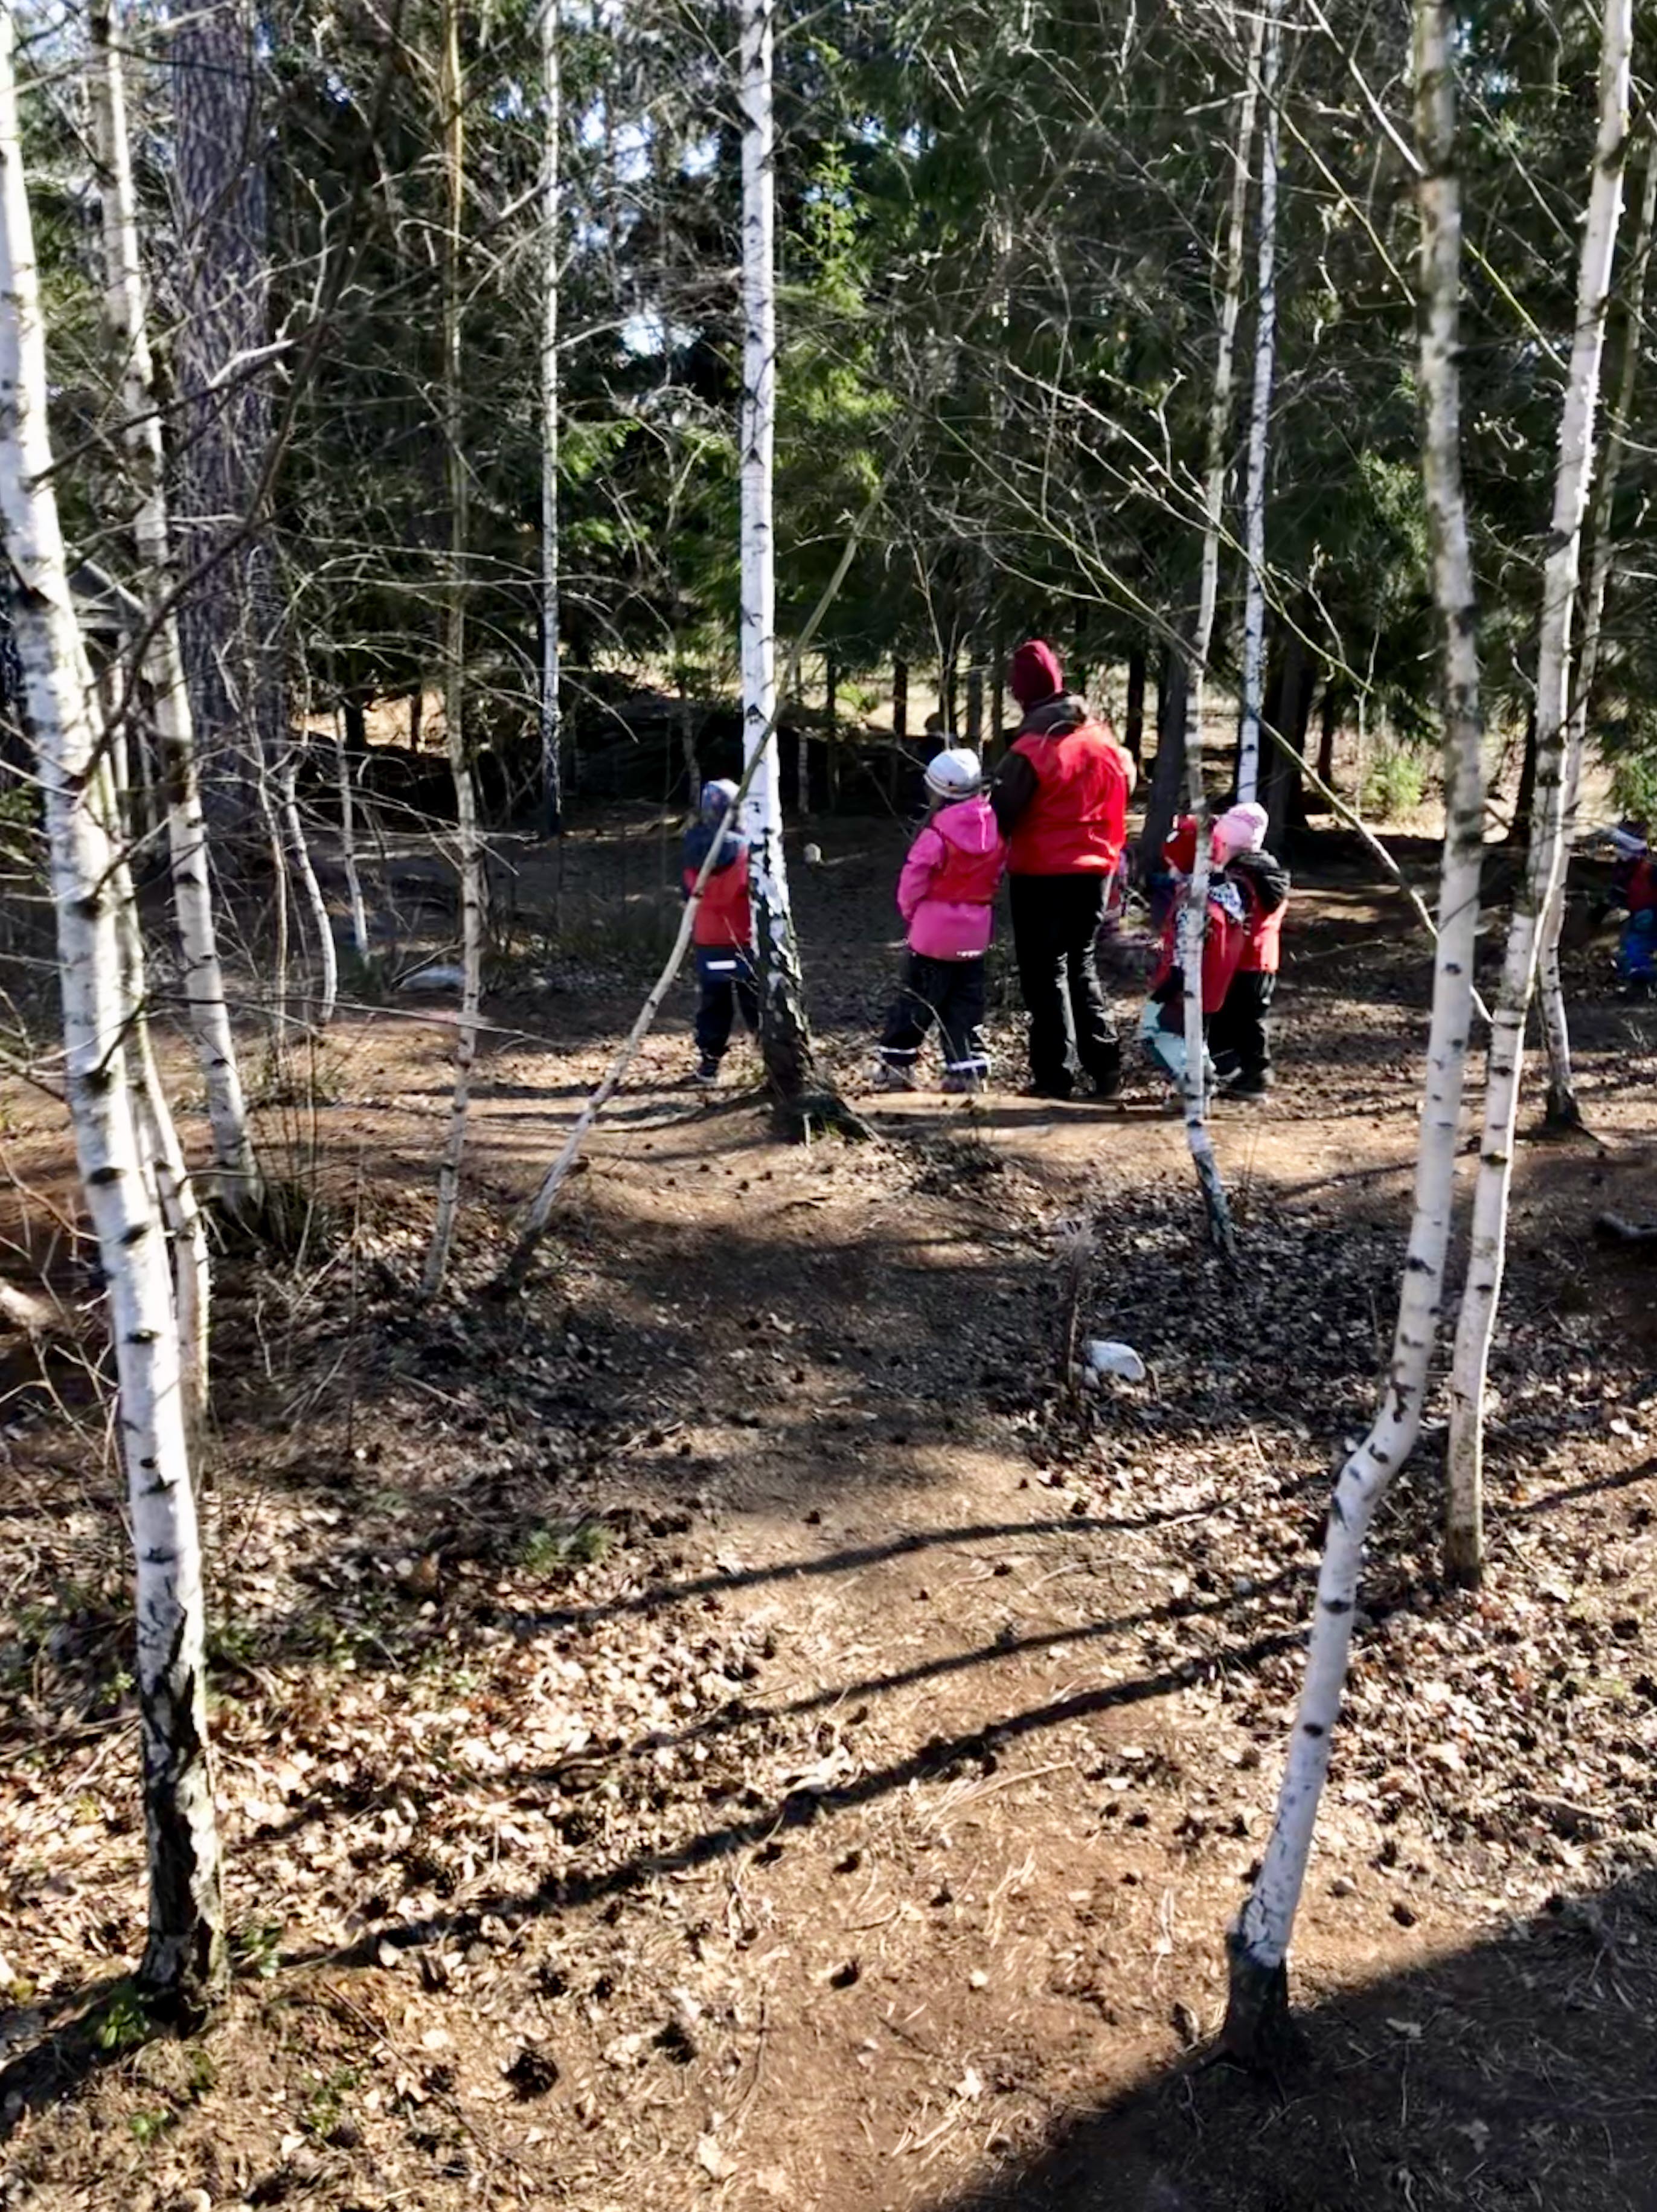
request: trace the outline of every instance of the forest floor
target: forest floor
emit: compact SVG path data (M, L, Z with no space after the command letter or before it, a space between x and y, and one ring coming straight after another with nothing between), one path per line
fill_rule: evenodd
M577 952L502 963L492 997L452 1294L424 1313L413 1302L449 1087L441 1015L411 1000L346 1015L262 1118L267 1145L314 1194L286 1259L231 1252L220 1269L210 1538L214 1726L238 1978L223 2013L193 2042L153 2037L124 1979L143 1942L128 1570L106 1409L85 1358L11 1347L0 1449L0 2202L9 2207L620 2208L1062 2212L1655 2211L1657 2115L1648 2058L1657 2005L1657 1668L1652 1650L1657 1364L1652 1273L1593 1241L1597 1212L1657 1215L1657 1014L1612 997L1603 944L1572 956L1588 1137L1520 1147L1490 1436L1490 1577L1480 1595L1448 1593L1435 1559L1444 1404L1377 1526L1349 1697L1291 1962L1308 2056L1272 2086L1206 2062L1224 2003L1224 1935L1267 1826L1295 1692L1330 1469L1368 1419L1387 1352L1405 1223L1429 959L1402 904L1337 843L1309 844L1285 948L1278 1093L1216 1116L1243 1244L1235 1275L1205 1249L1182 1129L1137 1068L1123 1103L1054 1108L1017 1097L1018 1021L1004 968L994 1028L1008 1086L978 1102L870 1099L877 1140L786 1148L771 1138L745 1046L713 1102L687 1091L689 988L681 986L569 1191L526 1293L504 1306L484 1295L520 1205L639 1001L662 863L640 832L631 889L608 915L616 839L570 840L567 898L589 902ZM839 823L796 889L827 1061L856 1087L894 965L895 830ZM64 1131L49 1100L7 1094L13 1274L46 1258L67 1291ZM1071 1326L1136 1344L1150 1376L1077 1403L1064 1373Z

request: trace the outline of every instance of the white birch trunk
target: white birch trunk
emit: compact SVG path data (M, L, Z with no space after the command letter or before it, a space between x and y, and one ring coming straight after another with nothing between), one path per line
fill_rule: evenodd
M1591 480L1594 425L1611 276L1621 210L1627 141L1633 0L1604 0L1598 141L1580 258L1575 335L1563 403L1539 626L1533 799L1526 870L1515 891L1501 982L1493 1009L1468 1270L1455 1335L1447 1468L1445 1566L1452 1581L1472 1587L1483 1577L1483 1403L1504 1266L1507 1223L1527 1014L1535 981L1539 929L1559 882L1563 825L1563 762L1572 617L1579 579L1581 533Z
M44 333L20 138L13 56L14 11L0 8L0 528L15 580L13 623L45 804L64 1022L66 1085L81 1177L106 1282L137 1566L137 1662L150 1883L144 1979L192 2012L223 1976L223 1911L206 1727L203 1589L198 1534L191 1486L179 1333L161 1228L149 1200L123 1047L125 992L107 760L100 752L79 672L80 647L50 469Z
M457 807L457 854L462 929L463 987L454 1054L454 1078L450 1125L439 1166L436 1214L422 1276L422 1296L434 1297L442 1285L458 1209L461 1170L468 1127L470 1081L479 1027L483 932L480 849L472 781L466 755L464 719L469 506L466 459L462 447L462 316L460 260L464 194L464 88L459 50L458 0L445 0L440 98L445 118L448 202L444 294L444 412L451 525L451 549L445 638L446 743Z
M165 611L175 579L165 489L162 445L148 335L124 86L110 0L94 0L90 13L92 116L100 184L105 268L104 318L113 356L120 362L124 444L138 501L133 524L149 633L143 668L151 687L165 796L173 902L182 953L184 988L190 1025L202 1068L221 1200L236 1213L257 1207L262 1187L234 1041L216 937L192 723L176 617Z
M1415 0L1415 79L1421 225L1423 469L1443 650L1447 831L1441 872L1437 944L1412 1217L1387 1380L1372 1427L1340 1470L1332 1498L1303 1686L1272 1828L1258 1877L1230 1936L1230 1996L1224 2039L1242 2057L1265 2057L1287 2030L1285 1964L1341 1701L1364 1542L1375 1508L1417 1438L1429 1361L1438 1332L1451 1224L1478 907L1483 819L1482 732L1472 568L1461 476L1457 357L1462 222L1456 154L1450 0Z
M278 775L280 805L288 850L305 896L317 939L321 985L316 1011L317 1025L325 1028L332 1020L337 1001L338 958L330 916L306 835L297 799L295 749L290 744L284 747Z
M146 952L130 864L132 834L125 732L117 726L106 733L114 805L105 827L115 857L112 881L122 958L123 1022L137 1133L149 1196L159 1207L172 1240L173 1278L180 1342L180 1359L191 1444L203 1433L208 1407L211 1275L208 1236L155 1054L149 1025ZM83 661L80 673L82 687L91 696L92 678Z
M1242 696L1238 752L1237 796L1240 802L1257 799L1259 774L1266 605L1265 582L1266 489L1270 416L1275 365L1276 285L1275 279L1279 125L1276 100L1282 41L1281 0L1266 0L1261 88L1265 105L1257 262L1258 300L1245 505L1247 572L1242 657Z
M1598 666L1605 605L1616 547L1613 533L1615 499L1628 447L1628 430L1637 383L1643 331L1643 306L1654 228L1657 222L1657 147L1648 152L1643 194L1630 257L1626 337L1618 394L1607 425L1593 506L1591 562L1567 726L1562 859L1559 876L1543 923L1539 987L1549 1068L1545 1122L1554 1128L1581 1127L1582 1116L1575 1090L1559 957L1571 847L1576 823L1589 708Z
M333 735L342 859L346 878L353 947L359 966L366 970L371 960L371 945L356 844L355 791L344 738L343 714L336 708L333 717Z
M741 579L740 655L745 763L752 766L741 821L750 850L763 1059L772 1090L785 1105L801 1101L812 1076L812 1056L783 849L776 725L775 607L773 491L776 384L772 0L741 0L744 217L743 227L744 385L740 419Z
M270 764L262 751L257 763L258 794L271 864L273 901L273 954L270 983L271 1025L270 1048L270 1073L279 1085L283 1080L289 1036L290 915L285 842L276 804L272 797Z
M560 131L561 109L559 0L545 0L542 21L543 97L544 108L542 379L542 510L541 578L542 662L540 711L544 826L548 835L560 835L562 827L561 720L560 693L560 586L559 488L560 385L558 345L561 274L561 202Z
M1215 617L1236 341L1242 291L1250 154L1260 91L1260 64L1266 17L1254 16L1238 119L1218 343L1209 421L1199 602L1189 650L1186 744L1187 805L1196 822L1196 860L1184 894L1177 934L1184 993L1185 1067L1182 1082L1185 1127L1211 1236L1228 1252L1235 1243L1228 1202L1206 1121L1207 1063L1204 1041L1201 974L1210 866L1208 820L1202 749L1205 678Z

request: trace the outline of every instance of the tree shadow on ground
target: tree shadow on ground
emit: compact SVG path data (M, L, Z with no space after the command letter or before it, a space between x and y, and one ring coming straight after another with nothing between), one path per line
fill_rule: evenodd
M1256 2079L1205 2052L1143 2077L1106 2106L1060 2119L1041 2145L937 2208L939 2212L1374 2212L1384 2206L1464 2212L1650 2212L1657 2203L1657 2094L1653 2094L1648 2032L1657 1998L1657 1875L1643 1865L1602 1896L1551 1900L1549 1909L1481 1942L1317 2002L1301 2017L1306 2053L1291 2071L1273 2081Z

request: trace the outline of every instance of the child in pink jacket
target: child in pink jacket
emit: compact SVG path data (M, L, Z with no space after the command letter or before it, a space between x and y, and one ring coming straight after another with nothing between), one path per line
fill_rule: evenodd
M882 1033L877 1083L883 1089L912 1090L920 1048L934 1019L938 1024L944 1054L943 1091L956 1094L981 1090L990 1069L981 1030L985 1004L985 957L992 931L992 905L1005 866L1006 847L987 798L981 795L982 769L976 752L948 749L936 756L925 772L934 809L913 844L900 878L896 902L908 930L903 983Z

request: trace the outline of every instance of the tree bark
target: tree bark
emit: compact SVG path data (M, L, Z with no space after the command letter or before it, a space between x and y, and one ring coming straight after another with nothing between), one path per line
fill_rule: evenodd
M1446 1569L1454 1583L1474 1587L1483 1575L1483 1457L1484 1393L1505 1261L1505 1242L1527 1019L1535 982L1540 926L1558 884L1563 836L1565 739L1572 618L1579 579L1581 536L1592 475L1595 417L1627 145L1634 0L1604 0L1598 142L1580 257L1574 339L1561 421L1552 514L1544 574L1536 696L1534 793L1526 868L1515 890L1500 986L1493 1008L1468 1269L1454 1343L1447 1468Z
M561 750L559 471L560 382L558 352L561 228L560 140L561 107L559 0L544 0L542 21L543 95L544 106L542 377L541 695L540 711L543 828L549 836L561 834L563 805Z
M1295 622L1287 625L1267 695L1266 715L1287 742L1273 748L1264 776L1261 797L1270 817L1269 838L1275 843L1282 842L1302 815L1302 767L1309 720L1314 672L1302 629L1305 611L1301 610Z
M893 750L889 758L888 781L888 799L895 809L899 800L901 777L907 760L908 690L908 662L902 659L895 659L893 669Z
M122 1043L126 1009L122 953L121 885L108 758L89 720L85 665L70 596L52 479L44 336L13 72L14 10L0 9L0 530L14 577L13 616L45 807L64 1023L66 1089L81 1178L106 1282L137 1568L137 1679L149 1875L149 1934L142 1971L145 1981L186 2014L197 2012L225 1977L224 1917L206 1725L203 1609L199 1540L191 1485L179 1338L161 1225L149 1197Z
M1593 502L1592 523L1593 553L1583 605L1583 626L1570 702L1566 744L1563 852L1559 878L1544 919L1539 965L1541 1006L1549 1067L1545 1122L1551 1128L1581 1127L1582 1117L1575 1090L1559 957L1571 844L1575 825L1589 708L1598 666L1605 605L1616 545L1613 527L1615 499L1628 445L1643 336L1643 302L1657 209L1657 142L1648 148L1643 194L1630 250L1625 336L1618 393L1609 418Z
M1509 848L1525 848L1529 844L1534 803L1538 764L1538 716L1534 704L1528 710L1521 752L1520 779L1506 842Z
M343 742L343 719L337 711L333 718L336 782L339 810L342 860L346 877L354 953L360 967L366 969L371 960L371 945L356 844L355 791L349 758Z
M1270 414L1275 363L1277 208L1279 131L1276 94L1282 44L1282 0L1266 0L1261 88L1263 100L1261 187L1258 235L1258 304L1245 500L1246 589L1243 638L1242 691L1236 783L1239 801L1255 799L1259 775L1261 689L1265 629L1266 518Z
M982 750L984 729L984 673L981 666L975 664L969 666L967 678L965 738L968 746Z
M1223 292L1208 428L1205 509L1198 605L1189 646L1185 757L1187 806L1196 823L1196 859L1183 898L1177 933L1183 983L1186 1054L1183 1090L1186 1130L1211 1237L1228 1255L1235 1245L1229 1206L1207 1126L1207 1062L1203 1029L1202 964L1210 867L1208 813L1203 760L1205 685L1216 611L1237 325L1241 309L1250 155L1260 88L1260 64L1267 20L1263 13L1254 18L1237 125Z
M1224 2039L1235 2054L1254 2063L1271 2060L1287 2033L1286 1960L1343 1692L1364 1540L1376 1504L1418 1436L1429 1358L1437 1335L1451 1221L1478 907L1483 815L1482 733L1472 567L1461 477L1458 357L1461 232L1449 0L1415 0L1415 82L1421 223L1423 468L1444 670L1444 757L1447 832L1441 872L1436 956L1411 1224L1387 1386L1369 1431L1340 1470L1331 1504L1302 1692L1272 1829L1256 1880L1229 1938L1230 1988Z
M1172 645L1165 647L1159 672L1157 707L1157 744L1139 849L1143 872L1148 872L1160 865L1161 850L1173 821L1185 778L1186 707L1187 684L1185 653Z
M1147 671L1147 655L1143 644L1135 644L1130 650L1127 666L1124 744L1137 766L1142 764Z
M775 419L774 137L772 99L773 0L743 0L741 16L744 216L743 229L744 379L741 414L741 663L745 759L759 758L744 804L744 828L750 847L760 995L761 1045L768 1080L780 1104L789 1109L804 1098L813 1078L813 1059L782 844L776 733L775 608L773 479Z
M250 1213L258 1204L263 1182L252 1139L219 952L192 720L177 623L168 606L176 579L166 495L161 438L146 316L123 76L110 0L94 0L90 11L90 103L100 176L105 266L104 319L113 356L120 366L123 442L137 500L133 526L149 636L142 660L161 754L173 892L188 1019L203 1079L221 1200L234 1213Z
M1339 724L1339 692L1332 681L1326 675L1321 693L1320 737L1316 775L1319 784L1332 788L1334 780L1334 754Z
M180 605L179 623L209 814L240 832L255 817L258 755L280 738L282 720L267 549L260 530L229 543L250 519L270 435L269 386L239 366L266 343L269 300L268 208L252 18L249 0L209 0L178 14L171 31L180 306L175 353L180 454L176 518L186 573L211 562Z
M464 84L458 35L461 0L443 0L440 99L443 118L447 204L443 295L443 411L451 534L445 617L446 738L457 808L457 854L462 927L463 986L456 1037L451 1121L439 1166L436 1213L422 1276L422 1295L430 1299L441 1287L458 1211L461 1170L468 1127L470 1080L479 1030L483 933L481 854L472 777L465 748L464 701L469 532L468 470L463 443L463 319L461 258L464 205Z

